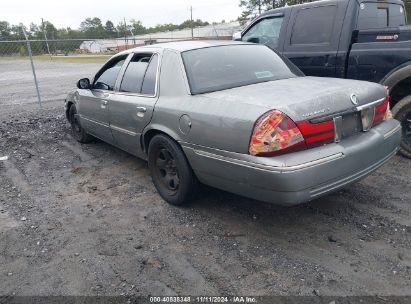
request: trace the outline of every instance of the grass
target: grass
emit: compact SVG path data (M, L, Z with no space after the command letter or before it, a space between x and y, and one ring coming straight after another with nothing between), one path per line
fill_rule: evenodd
M79 63L104 63L112 56L110 55L84 55L62 56L51 56L51 57L47 55L39 55L37 56L33 56L33 60L36 61L45 61L56 62ZM28 60L28 56L20 56L4 57L0 56L0 60Z

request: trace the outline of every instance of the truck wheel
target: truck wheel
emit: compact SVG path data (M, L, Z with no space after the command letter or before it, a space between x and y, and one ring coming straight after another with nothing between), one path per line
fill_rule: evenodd
M81 126L80 122L76 114L77 114L76 106L72 104L69 110L69 119L74 137L78 142L83 143L91 142L92 138L89 134L88 135L85 131Z
M400 152L402 155L408 158L411 158L411 95L406 97L401 100L393 107L392 111L393 117L401 123L402 129L402 138Z
M152 180L157 190L163 199L167 202L174 205L181 205L190 201L196 192L198 182L182 150L177 143L165 135L160 134L153 137L149 144L148 155L148 165Z

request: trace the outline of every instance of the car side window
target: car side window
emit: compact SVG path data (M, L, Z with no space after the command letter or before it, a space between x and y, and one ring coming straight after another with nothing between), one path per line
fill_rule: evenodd
M120 92L136 93L140 93L143 83L144 75L146 74L147 68L151 59L152 54L143 53L145 54L135 54L129 63L123 77L120 87Z
M267 18L263 19L250 28L242 37L242 41L264 44L275 49L278 45L280 33L283 20L283 17L277 17L275 18Z
M145 95L155 95L156 83L157 74L158 60L158 55L156 54L152 56L143 81L141 93Z
M126 56L122 56L115 58L108 62L105 66L96 76L96 78L93 85L93 89L97 89L113 91L116 80L121 68L125 61L127 57L127 54Z
M406 24L405 12L403 6L398 4L378 3L367 2L363 2L360 6L358 17L357 27L359 30L374 29L402 26Z
M290 44L292 45L317 44L329 44L331 41L337 6L333 5L325 6L301 9L297 14L295 22L293 26Z

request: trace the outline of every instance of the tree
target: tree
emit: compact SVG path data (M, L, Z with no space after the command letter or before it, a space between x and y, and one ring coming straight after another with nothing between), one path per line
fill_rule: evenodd
M84 33L87 38L107 38L107 34L105 28L103 27L101 19L97 17L93 17L95 18L87 18L83 21L81 22L80 26L80 30Z
M410 0L406 0L405 2L405 6L407 14L407 18L408 24L411 24L411 2Z
M141 21L139 20L132 19L131 21L130 19L131 28L133 32L134 35L139 35L147 33L147 29L143 26Z
M38 39L42 39L43 37L41 35L41 31L40 27L33 23L30 23L28 35L29 33L30 37L32 37Z
M116 37L117 33L116 29L112 21L108 20L107 20L104 27L106 34L108 37L112 38Z
M0 40L9 40L11 37L11 31L10 24L6 21L0 21Z
M120 37L123 37L130 36L130 34L131 33L127 32L127 28L125 23L123 22L119 22L117 26L116 25L116 30L119 36L120 34Z

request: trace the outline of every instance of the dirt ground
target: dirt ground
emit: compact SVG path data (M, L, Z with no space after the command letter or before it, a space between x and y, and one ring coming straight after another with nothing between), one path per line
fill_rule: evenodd
M8 160L0 160L0 295L126 295L326 295L335 296L358 295L411 295L411 161L398 155L369 177L339 192L297 207L285 208L259 202L205 187L200 192L199 199L184 208L171 206L162 201L151 182L145 162L100 141L82 145L73 140L63 114L63 101L48 101L41 113L33 103L24 106L2 105L0 115L0 157L8 155Z

